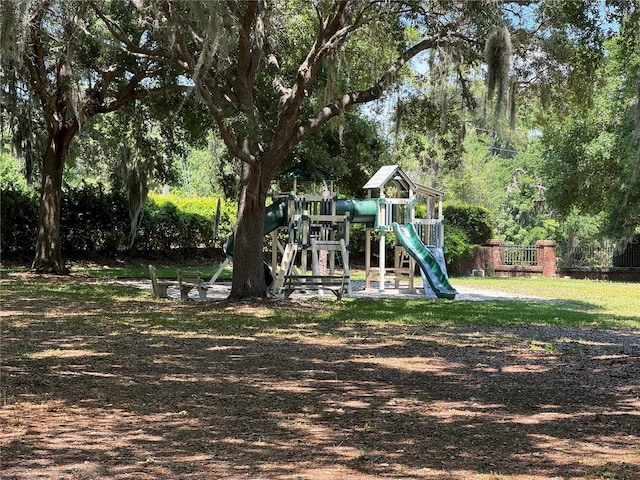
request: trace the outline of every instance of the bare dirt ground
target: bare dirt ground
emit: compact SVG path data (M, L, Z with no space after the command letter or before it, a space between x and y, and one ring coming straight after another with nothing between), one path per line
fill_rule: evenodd
M107 299L103 302L78 303L52 297L46 305L32 299L5 297L0 313L2 324L2 374L0 418L1 479L447 479L454 480L640 479L640 332L536 326L491 327L348 324L321 325L310 321L318 307L301 301L271 303L271 308L300 316L300 324L260 323L261 305L142 299ZM245 325L206 324L211 308L254 313L259 320ZM180 317L203 319L198 328L180 327Z

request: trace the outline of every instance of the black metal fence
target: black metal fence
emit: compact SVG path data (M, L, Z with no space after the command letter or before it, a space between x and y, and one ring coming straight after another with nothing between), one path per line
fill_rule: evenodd
M613 246L608 245L571 248L566 248L558 252L559 259L558 262L559 266L566 268L587 267L600 268L623 267L640 267L640 237L636 236L633 241L628 244L624 250L620 250Z
M613 266L613 257L616 250L614 247L606 247L599 246L595 247L582 247L567 249L559 252L559 265L566 268L585 267L593 267L604 268Z

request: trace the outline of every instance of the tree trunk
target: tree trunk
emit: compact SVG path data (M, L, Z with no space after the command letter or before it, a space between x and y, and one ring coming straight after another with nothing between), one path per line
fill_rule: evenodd
M267 296L267 291L263 267L264 227L266 197L270 180L263 177L264 173L260 162L253 164L243 163L242 180L242 188L239 202L237 223L235 237L233 260L233 278L230 299L248 299L263 298Z
M39 273L68 274L69 272L62 259L60 237L60 218L61 210L63 170L71 141L77 130L69 129L63 129L50 134L47 148L44 154L40 203L37 240L35 256L32 265L32 271Z

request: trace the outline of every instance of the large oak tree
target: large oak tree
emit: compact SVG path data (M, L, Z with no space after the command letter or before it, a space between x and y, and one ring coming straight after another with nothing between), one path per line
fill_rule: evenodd
M479 2L421 1L244 1L232 2L140 0L133 2L155 43L144 45L133 39L107 13L102 17L112 34L131 52L142 58L153 58L181 69L192 82L214 120L230 154L242 162L242 169L231 298L253 298L265 296L266 290L262 268L263 226L268 189L283 161L298 144L350 107L380 99L389 85L399 81L401 69L422 52L434 49L452 52L460 62L479 60L487 33L500 18L499 4ZM97 12L101 5L94 3Z
M36 250L32 266L33 271L44 273L67 273L61 253L60 236L60 219L63 173L71 144L81 128L96 115L109 113L129 106L137 100L179 89L176 79L152 59L132 55L115 42L88 3L69 0L6 0L1 3L2 79L3 107L34 105L44 121L47 138L41 156L41 193ZM144 29L139 27L132 10L123 2L110 2L102 4L132 40L145 45ZM11 101L10 95L18 96L21 102ZM11 118L19 118L20 112L14 111Z

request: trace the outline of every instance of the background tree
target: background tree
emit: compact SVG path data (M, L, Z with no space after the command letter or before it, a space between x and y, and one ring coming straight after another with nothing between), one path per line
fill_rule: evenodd
M556 108L546 110L543 141L546 147L546 161L543 169L549 187L548 198L558 213L565 215L576 211L592 215L604 214L608 220L606 229L613 238L631 238L635 230L640 224L640 132L637 119L638 105L638 75L630 75L630 66L639 72L640 56L632 57L623 49L619 38L608 43L606 60L598 71L598 90L588 105L572 103L561 104Z
M21 103L37 110L46 130L46 138L41 152L41 185L37 243L32 268L36 272L67 273L61 253L60 242L60 216L63 172L72 142L80 130L93 116L121 109L142 98L165 93L177 83L169 76L169 87L162 86L162 81L167 78L156 62L147 58L134 57L121 49L106 35L107 31L87 2L59 0L7 0L0 3L1 30L3 75L2 80L3 98L18 96L22 102L4 101L6 107L15 107L14 116L19 119ZM112 2L107 4L122 29L139 43L144 44L146 40L125 2Z
M414 178L427 185L442 185L444 177L460 168L464 149L463 145L465 124L460 114L459 102L460 98L455 99L453 87L446 98L436 102L429 98L415 96L398 105L395 114L395 141L393 151L394 162L405 165L407 172L411 172ZM413 166L407 165L408 159L412 159Z
M223 195L228 191L232 199L237 188L238 177L233 167L236 162L229 162L226 153L226 148L215 130L207 132L206 146L191 148L181 165L179 180L171 183L177 190L189 195L198 195L202 196Z
M348 197L357 197L362 195L362 187L381 165L390 163L388 145L376 130L374 123L356 110L348 110L339 117L328 123L326 127L305 138L283 162L281 168L285 170L297 162L304 162L310 165L317 166L335 175L338 179L339 194Z
M408 99L398 102L396 113L396 156L405 167L408 159L430 175L431 181L446 188L449 200L486 206L496 213L498 233L509 240L528 243L543 236L552 238L558 231L554 213L564 214L580 203L591 206L587 211L598 212L606 207L621 228L621 205L631 217L635 203L629 202L637 191L634 179L639 171L632 123L627 122L626 129L611 129L619 120L598 116L606 100L611 102L610 112L623 112L629 120L633 116L638 76L634 53L640 44L637 29L628 28L638 19L637 4L621 0L609 2L523 2L502 4L510 19L503 18L485 39L484 64L472 66L476 78L480 78L486 68L486 82L481 86L458 72L470 66L457 64L456 57L432 51L426 64L418 67L420 72ZM617 68L599 73L605 55L622 57L609 48L605 51L605 39L619 33L623 41L626 62L617 62ZM541 161L543 152L536 139L544 126L548 147L552 143L562 149L550 156L547 164ZM626 86L625 101L620 101L623 88L601 90L604 78ZM594 133L608 131L608 145L603 137L599 147L589 140ZM574 130L561 130L560 125L567 126L572 117L578 121ZM636 228L627 221L627 233ZM628 160L619 162L623 150ZM595 109L593 103L600 95L601 100ZM592 118L580 117L586 110ZM445 162L448 151L452 162ZM600 160L590 160L595 154Z
M140 223L149 189L156 185L178 184L186 157L191 148L203 146L206 141L205 133L210 125L200 103L192 95L186 98L174 93L148 99L143 103L121 109L109 115L99 116L87 123L70 152L68 163L74 168L70 171L82 180L86 178L95 178L126 194L128 201L130 224L128 248L133 248L137 230ZM67 170L66 180L73 184L71 173Z

